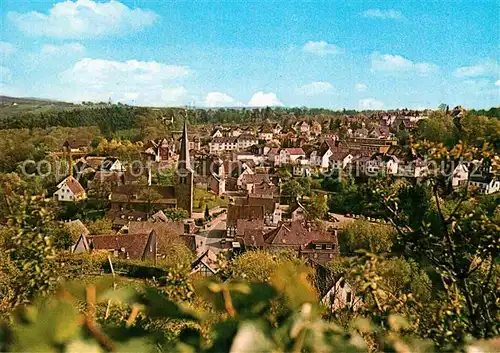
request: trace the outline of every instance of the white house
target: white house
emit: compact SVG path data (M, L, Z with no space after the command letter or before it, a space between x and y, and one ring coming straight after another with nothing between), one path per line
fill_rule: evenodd
M468 179L468 175L469 171L466 165L461 162L459 162L459 163L454 169L452 175L452 186L453 188L457 188L461 186L466 183Z
M353 160L353 156L348 152L332 152L329 158L330 161L330 165L332 169L343 169Z
M273 138L273 130L271 126L262 126L259 130L258 135L259 139L267 141L271 141Z
M59 201L70 202L76 201L83 200L87 198L86 192L80 183L73 176L69 176L66 178L57 185L58 190L54 193L54 197Z
M305 158L305 153L302 148L284 148L279 151L278 158L278 165L282 165L291 164L295 163L299 158Z
M311 131L310 130L311 127L309 123L305 121L299 121L294 125L294 129L297 133L302 134L302 133L307 134Z
M500 191L500 178L496 177L493 174L489 174L485 176L471 176L470 185L477 187L479 193L484 194L491 194Z
M293 164L292 170L292 174L295 176L306 176L306 177L311 175L311 168L309 160L301 157L297 159L295 164Z
M297 201L297 203L296 208L292 210L290 214L292 222L294 222L300 220L305 220L307 215L307 212L304 206Z
M241 150L246 149L254 145L258 144L258 139L252 135L244 134L237 137L237 145L239 150Z
M118 158L110 157L108 157L101 163L100 168L101 171L118 172L122 172L125 170L122 164Z
M238 150L238 143L237 138L231 137L214 137L209 143L209 147L210 153L219 153L229 151L234 151Z
M223 137L223 133L222 133L221 129L216 129L212 132L211 137L214 138L219 137Z
M310 159L311 165L317 166L318 167L322 170L324 171L328 170L330 161L330 157L331 157L333 153L330 149L326 149L323 153L321 150L311 152Z
M355 295L355 291L351 285L342 277L341 277L323 297L321 300L322 304L326 306L332 312L349 306L356 310L363 304L361 299Z
M401 177L414 178L419 178L423 177L428 174L428 166L426 162L418 159L412 161L404 163L402 162L398 163L397 174L395 175Z

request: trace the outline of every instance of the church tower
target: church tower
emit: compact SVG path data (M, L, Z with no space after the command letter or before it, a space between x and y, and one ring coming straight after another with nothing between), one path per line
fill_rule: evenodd
M175 174L176 185L175 186L175 193L177 201L177 207L186 210L190 218L192 216L193 204L193 181L194 173L191 167L190 162L189 145L187 129L187 122L185 119L183 133L181 140L179 158Z

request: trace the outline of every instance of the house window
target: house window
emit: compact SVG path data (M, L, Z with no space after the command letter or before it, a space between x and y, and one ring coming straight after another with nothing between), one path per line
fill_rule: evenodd
M187 180L187 178L185 177L181 177L180 180L180 184L186 184Z
M349 290L346 294L346 303L350 304L352 300L352 294Z

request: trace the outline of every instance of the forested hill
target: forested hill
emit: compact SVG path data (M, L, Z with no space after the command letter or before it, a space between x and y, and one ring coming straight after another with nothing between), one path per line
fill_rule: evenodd
M120 103L116 104L83 102L79 104L31 98L16 98L0 96L0 129L36 128L98 126L103 136L110 136L117 131L137 128L144 119L148 120L173 121L176 125L184 120L186 113L185 108L160 108L128 106ZM249 108L243 109L220 108L216 109L187 109L187 117L192 124L247 123L258 123L266 120L283 121L289 118L296 119L328 119L336 116L357 114L359 112L352 110L333 110L317 108L268 108L254 109ZM490 117L500 117L500 108L492 108L488 110L469 110L470 115L482 115ZM362 112L367 116L372 112Z

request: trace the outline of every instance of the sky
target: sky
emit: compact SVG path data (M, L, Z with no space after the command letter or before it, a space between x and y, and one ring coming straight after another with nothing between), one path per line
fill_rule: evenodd
M0 0L0 95L47 98L74 102L110 100L134 105L219 107L228 106L297 106L356 109L435 108L442 103L470 108L485 108L500 105L500 2L475 0L413 1L289 1L249 0L245 1L101 0L46 1Z

